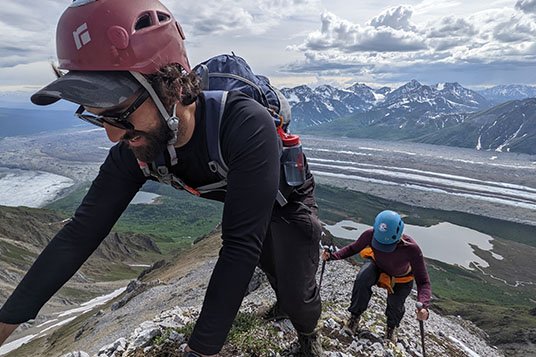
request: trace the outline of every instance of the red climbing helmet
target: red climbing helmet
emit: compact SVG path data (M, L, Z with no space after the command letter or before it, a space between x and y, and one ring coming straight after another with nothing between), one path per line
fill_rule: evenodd
M59 21L56 34L57 54L59 61L59 67L63 69L83 71L132 71L147 74L154 73L165 64L178 63L187 71L191 71L183 41L185 37L180 26L171 13L163 4L156 0L76 0L65 10Z
M39 105L48 105L62 98L85 106L100 107L112 107L120 104L140 90L142 85L148 90L150 85L140 77L134 78L136 73L147 74L155 73L164 65L178 63L189 73L190 67L184 44L184 35L180 26L166 7L157 0L75 0L64 12L59 20L56 33L57 53L60 68L70 71L31 96L32 102ZM150 91L151 96L161 108L160 100ZM169 116L160 109L165 118Z

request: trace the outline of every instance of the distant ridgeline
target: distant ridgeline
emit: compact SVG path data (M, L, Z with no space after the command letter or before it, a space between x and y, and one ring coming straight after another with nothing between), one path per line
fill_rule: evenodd
M384 140L406 140L434 144L473 148L481 150L509 151L536 154L536 98L536 87L510 85L500 86L477 92L467 89L457 83L444 83L427 86L414 80L394 90L387 87L376 89L357 83L345 89L339 89L325 84L314 89L304 85L292 88L285 88L281 91L289 99L293 114L292 129L296 131L317 135L354 137Z
M90 128L92 126L75 117L72 111L43 109L39 108L33 109L0 107L0 138L3 137L29 135L45 132L78 127L85 127Z
M313 89L305 85L282 89L292 108L293 119L290 129L301 133L339 137L371 138L381 140L403 140L503 152L511 151L536 155L536 87L517 85L498 86L477 92L463 87L458 83L442 83L428 86L413 80L396 89L385 87L374 89L364 84L357 83L344 89L323 85ZM24 102L8 102L0 97L0 137L34 134L42 132L79 127L90 127L73 116L75 108L71 103L62 101L49 108L40 108Z

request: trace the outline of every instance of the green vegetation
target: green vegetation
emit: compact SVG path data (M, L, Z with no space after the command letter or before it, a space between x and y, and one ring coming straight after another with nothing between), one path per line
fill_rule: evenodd
M15 266L20 267L24 266L27 261L35 255L24 249L4 241L0 241L0 254L2 258L2 264L11 264Z
M64 285L58 292L58 295L67 297L73 301L86 302L95 298L103 294L97 293L91 290L84 287L76 288L78 287L73 287L68 285Z
M160 249L165 253L188 246L198 237L206 234L213 230L220 221L222 212L222 203L198 198L184 192L153 182L149 182L143 187L143 191L161 195L154 204L144 204L130 205L125 211L114 227L114 231L121 233L140 233L153 237ZM51 204L47 208L58 211L66 215L72 215L87 192L88 186L86 186Z
M281 351L281 347L276 342L277 332L276 328L262 320L260 317L252 313L245 313L239 312L234 321L223 350L219 354L229 356L238 355L239 350L249 356L271 356ZM161 335L155 337L154 344L157 348L148 352L147 356L177 356L179 346L175 343L169 340L171 333L176 332L184 335L186 340L190 337L195 323L191 322L180 328L166 328Z
M300 128L300 132L320 136L337 137L360 138L375 138L380 137L384 140L388 140L401 141L405 140L412 141L419 141L418 138L436 131L432 128L428 127L424 128L416 125L411 125L413 119L415 123L422 113L418 112L412 113L404 113L408 124L403 127L394 127L388 123L384 125L380 124L385 118L387 110L377 110L364 113L357 113L315 126ZM369 122L379 123L370 127ZM411 118L407 117L411 114Z
M251 313L239 313L235 319L228 337L229 348L234 347L250 356L256 356L273 355L277 352L281 352L281 348L276 342L277 330L272 326L263 321L259 316Z
M517 343L522 344L533 344L536 340L536 318L532 315L526 306L512 305L511 304L504 306L494 304L480 303L476 301L470 303L466 302L462 303L452 300L442 300L434 302L434 307L443 314L464 316L463 318L471 321L488 333L491 343L496 345Z
M495 283L485 278L480 274L439 262L435 261L429 265L429 272L433 287L433 291L436 298L433 302L433 308L444 314L453 315L459 315L471 321L488 333L493 344L536 342L536 320L526 303L534 297L534 289L522 288L523 287L513 288L499 282Z
M60 212L65 215L72 215L81 202L83 198L87 192L89 188L89 183L85 185L83 185L76 190L72 192L66 196L55 201L45 206L45 208Z
M141 267L132 267L125 264L111 264L104 267L94 278L100 281L107 281L128 280L132 279L139 275L145 268Z
M480 273L475 271L471 271L437 261L430 261L428 267L429 274L433 284L433 289L434 295L438 298L437 302L452 300L461 304L468 303L478 303L502 306L515 306L526 305L529 300L533 297L533 293L527 289L510 287L502 283L493 283ZM497 285L492 288L489 287Z

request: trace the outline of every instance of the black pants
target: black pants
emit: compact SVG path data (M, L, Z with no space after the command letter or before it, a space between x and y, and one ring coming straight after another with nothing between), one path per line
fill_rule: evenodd
M358 316L362 314L367 308L372 295L372 286L377 284L381 272L372 259L368 259L361 268L355 280L352 293L351 304L348 310L353 314ZM394 294L388 294L387 303L385 313L387 317L387 326L392 327L398 327L405 313L405 308L404 304L407 297L411 292L413 285L413 281L406 283L398 283L394 285Z
M264 241L260 261L260 266L267 276L276 294L278 302L283 311L288 314L293 325L298 332L309 333L315 329L321 313L321 302L316 280L316 273L319 261L319 242L321 234L321 226L314 210L304 205L295 203L290 203L284 207L275 209L269 229Z

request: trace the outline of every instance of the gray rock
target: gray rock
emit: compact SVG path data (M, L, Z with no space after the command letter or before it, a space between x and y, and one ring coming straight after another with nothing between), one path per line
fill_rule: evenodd
M173 331L169 334L171 335L167 338L170 340L177 343L181 343L185 341L185 335L177 332L175 331Z
M101 356L112 356L114 353L119 352L121 353L125 351L127 346L127 340L124 338L120 338L112 343L108 345L107 345L100 349L97 355L100 357Z

